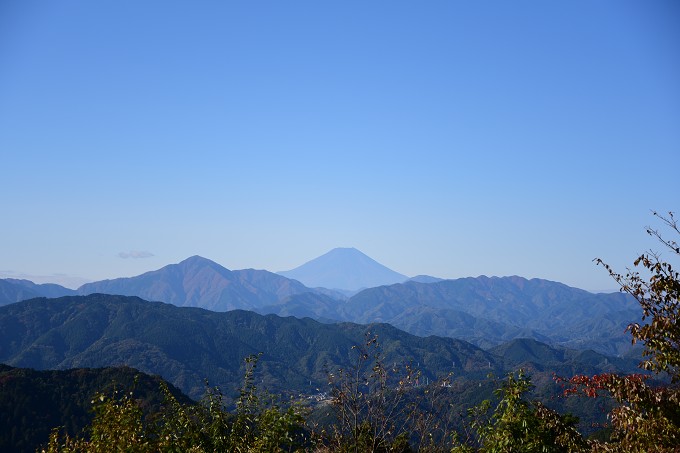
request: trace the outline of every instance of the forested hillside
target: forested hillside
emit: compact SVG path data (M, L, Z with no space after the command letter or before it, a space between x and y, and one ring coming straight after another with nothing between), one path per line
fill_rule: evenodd
M34 299L0 308L0 361L11 365L41 369L125 365L153 374L159 374L196 399L204 393L204 380L224 388L234 388L243 375L242 359L248 355L261 353L261 378L269 391L289 393L313 392L327 383L327 371L347 366L353 359L353 346L364 343L367 332L378 336L385 347L386 361L397 364L415 363L430 380L454 371L457 375L485 376L489 371L503 372L498 358L466 342L447 338L413 336L388 325L324 324L311 319L283 318L273 315L264 316L245 311L219 313L196 308L182 308L132 297L96 294L88 296L74 296L55 299Z
M84 427L91 423L94 416L92 411L93 401L97 393L109 394L115 389L132 392L140 407L146 414L158 412L164 399L159 377L147 375L128 367L39 371L0 365L0 438L0 452L31 452L41 445L46 444L52 428L60 427L62 432L73 436L81 433ZM184 404L190 403L189 399L173 386L169 384L168 388L175 397Z

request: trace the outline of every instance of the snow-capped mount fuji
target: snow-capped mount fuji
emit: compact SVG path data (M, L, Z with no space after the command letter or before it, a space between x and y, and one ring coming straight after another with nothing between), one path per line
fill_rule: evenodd
M278 272L282 276L297 280L309 287L319 287L354 292L361 289L406 282L408 277L392 270L374 260L355 248L335 248L325 254L291 270Z

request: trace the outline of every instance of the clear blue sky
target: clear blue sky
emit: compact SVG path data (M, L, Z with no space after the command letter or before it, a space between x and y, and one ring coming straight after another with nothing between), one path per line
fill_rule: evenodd
M135 275L198 254L232 269L257 268L276 271L293 268L335 247L355 247L398 272L451 278L482 275L516 275L545 278L590 290L616 288L605 272L591 261L599 256L620 269L654 244L643 229L654 220L648 211L680 209L680 3L673 1L311 1L62 1L4 0L0 8L0 277L18 276L73 285L80 281Z

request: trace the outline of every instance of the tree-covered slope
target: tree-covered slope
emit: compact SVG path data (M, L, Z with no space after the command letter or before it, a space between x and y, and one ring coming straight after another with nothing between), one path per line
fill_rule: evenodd
M577 350L551 346L533 339L524 338L513 340L488 350L493 354L500 357L506 369L516 370L521 368L532 373L539 373L544 372L561 376L572 376L576 374L591 375L604 372L640 372L638 367L639 359L639 348L637 358L623 358L607 356L591 350Z
M389 363L415 363L431 379L454 370L459 373L484 375L489 369L501 371L496 357L464 341L437 337L416 337L388 325L322 324L311 319L283 318L272 315L264 316L241 310L222 313L195 308L182 308L132 297L96 294L55 299L34 299L0 308L0 361L11 365L41 369L127 365L149 373L160 375L195 398L204 392L204 379L224 389L234 389L242 376L242 359L251 354L262 353L259 369L261 380L269 390L291 392L312 391L327 384L327 370L351 365L356 356L352 346L364 343L367 331L378 335Z
M244 375L243 359L252 354L261 354L255 379L258 386L269 391L295 397L328 391L328 372L351 369L357 362L359 352L355 346L365 344L368 332L378 338L384 364L390 369L408 364L421 371L420 382L427 383L444 376L451 377L453 385L447 393L461 411L475 398L462 400L468 386L489 387L488 372L498 376L522 366L531 371L547 400L557 391L551 379L553 372L596 372L631 369L631 364L594 353L554 348L532 340L516 340L488 352L463 341L439 337L417 337L386 324L360 325L352 323L323 324L308 318L264 316L249 311L214 312L197 308L183 308L158 302L150 302L134 297L95 294L54 299L39 298L0 307L0 361L13 366L46 369L82 368L125 365L162 377L197 399L205 393L205 380L223 390L227 403L236 396ZM58 388L6 387L18 399L33 407L41 400L50 401L59 398L67 384L63 383ZM77 421L82 419L82 410L74 407L64 411ZM64 392L78 394L80 373L72 376L74 389ZM15 419L20 413L15 409L10 418L23 425L28 419ZM43 426L55 425L55 419L40 419Z
M519 277L479 277L423 283L415 281L366 289L342 302L315 294L302 294L292 295L275 304L260 308L258 312L311 317L321 320L341 320L359 323L379 322L388 323L413 334L423 336L434 335L463 339L486 349L514 339L531 338L546 343L582 350L592 349L607 355L624 355L631 350L630 337L624 332L629 323L639 320L639 308L631 297L621 293L595 294L556 282L538 279L529 280Z
M132 390L135 398L148 413L158 411L163 401L163 397L160 386L161 380L158 376L151 376L127 367L38 371L32 369L16 368L0 364L0 452L34 452L41 444L46 444L51 428L62 427L64 431L72 435L78 434L93 418L91 410L93 397L98 393L109 393L115 389L128 391ZM170 390L179 401L186 403L191 401L177 389L170 385Z
M628 324L639 319L639 308L632 298L621 293L595 294L559 283L538 279L529 280L519 277L479 277L443 281L426 284L414 282L368 289L357 294L340 306L340 318L360 323L369 320L387 322L415 334L435 334L460 338L485 346L496 344L515 338L530 337L542 341L578 349L595 349L604 353L617 355L630 349L630 340L624 332ZM473 331L468 328L472 325L478 326Z

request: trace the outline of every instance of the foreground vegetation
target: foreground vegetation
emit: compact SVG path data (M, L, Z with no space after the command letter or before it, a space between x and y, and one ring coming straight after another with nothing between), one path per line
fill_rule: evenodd
M575 427L576 420L568 414L560 414L540 403L527 398L531 385L530 379L521 371L508 376L498 388L495 399L485 401L469 410L462 423L453 424L442 399L430 393L447 387L446 378L418 394L414 385L420 377L415 369L394 370L385 365L374 337L356 349L357 361L352 367L329 374L332 392L329 402L334 417L330 424L311 424L305 407L297 404L282 404L273 397L257 392L253 376L258 357L247 357L245 380L233 413L225 410L221 394L215 389L210 390L200 405L183 405L167 390L165 405L155 418L144 418L139 403L128 393L100 394L94 399L95 418L84 435L72 437L54 430L44 452L171 451L211 452L216 451L254 452L285 451L407 452L411 451L494 452L667 452L680 451L680 274L658 254L650 252L637 257L633 265L640 270L619 274L601 261L623 290L635 297L643 310L643 322L629 325L633 340L644 345L643 369L668 379L669 385L652 385L648 375L626 375L606 374L560 378L565 394L575 398L612 398L616 403L609 416L608 436L603 439L585 439ZM647 229L674 258L680 254L677 241L664 239L656 230ZM657 216L675 235L680 233L672 212L668 217Z

